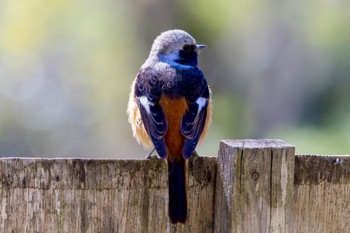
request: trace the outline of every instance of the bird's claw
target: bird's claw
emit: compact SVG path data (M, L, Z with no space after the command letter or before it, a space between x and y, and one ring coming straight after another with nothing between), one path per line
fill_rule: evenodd
M155 160L159 159L157 155L148 155L144 158L150 160Z
M155 150L155 148L154 148L150 151L151 152L147 154L145 158L146 159L158 159L157 155L152 155L152 154Z
M199 156L196 150L195 149L192 153L191 158L195 159L195 158L199 157Z

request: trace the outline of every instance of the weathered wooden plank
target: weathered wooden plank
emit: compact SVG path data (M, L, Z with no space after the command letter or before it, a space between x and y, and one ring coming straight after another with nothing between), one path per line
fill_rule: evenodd
M288 210L291 206L292 196L294 169L294 147L280 140L227 140L221 142L218 160L218 167L215 206L215 227L214 232L287 232L287 218L289 214Z
M328 233L349 232L347 222L350 217L350 156L294 156L294 148L285 142L278 140L226 140L220 144L219 158L197 157L189 160L187 179L189 208L188 221L185 225L170 225L167 215L168 192L167 185L167 170L164 160L112 160L0 158L0 232L95 232L100 233L127 232L188 232L313 232Z
M349 226L348 221L350 218L350 156L327 156L305 155L305 156L295 156L295 176L292 214L289 220L289 232L293 233L306 232L331 233L349 232Z
M46 232L86 232L90 233L137 232L213 232L213 219L214 189L216 178L216 159L199 157L190 160L188 172L188 189L189 205L188 222L184 225L180 224L173 226L169 223L167 211L168 196L166 163L162 160L108 160L64 159L34 159L4 158L0 159L0 232Z

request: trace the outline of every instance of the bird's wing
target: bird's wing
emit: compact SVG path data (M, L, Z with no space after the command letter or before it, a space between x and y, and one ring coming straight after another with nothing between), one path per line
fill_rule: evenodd
M207 109L209 101L209 99L203 97L199 97L196 102L189 103L188 107L188 111L182 119L181 124L181 132L186 138L183 151L183 156L186 158L190 158L196 146L203 131L205 125L207 113Z
M158 98L155 98L156 95L152 92L157 92L154 88L150 87L147 82L143 82L141 78L138 77L135 88L135 93L141 117L143 124L155 147L158 153L161 158L165 158L167 155L167 150L164 138L167 132L168 128L167 121L164 114L163 110L159 104Z
M190 92L194 94L188 98L188 110L182 119L181 124L181 132L184 136L186 138L183 150L183 156L186 158L190 158L197 145L204 128L206 121L208 105L210 100L210 95L209 88L204 77L201 72L196 74L198 76L190 80L198 80L195 86L195 91Z

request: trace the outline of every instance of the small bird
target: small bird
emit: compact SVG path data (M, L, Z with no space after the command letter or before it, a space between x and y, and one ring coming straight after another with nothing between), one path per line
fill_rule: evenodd
M197 44L195 39L189 34L182 30L170 30L162 33L155 39L148 58L143 65L132 84L127 111L134 137L146 148L154 148L162 159L167 159L168 169L169 197L169 216L172 223L185 223L187 216L186 169L186 160L192 156L199 141L203 139L211 122L211 93L206 80L198 65L198 52L207 46Z

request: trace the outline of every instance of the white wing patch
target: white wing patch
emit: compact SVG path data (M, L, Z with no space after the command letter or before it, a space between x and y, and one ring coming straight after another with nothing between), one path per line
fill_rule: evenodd
M207 99L203 97L198 97L200 98L197 98L196 102L198 105L198 113L197 113L198 115L206 104L207 100Z
M148 100L147 96L142 96L137 98L139 99L139 100L141 104L145 109L148 114L150 114L150 105L152 105L152 103Z

